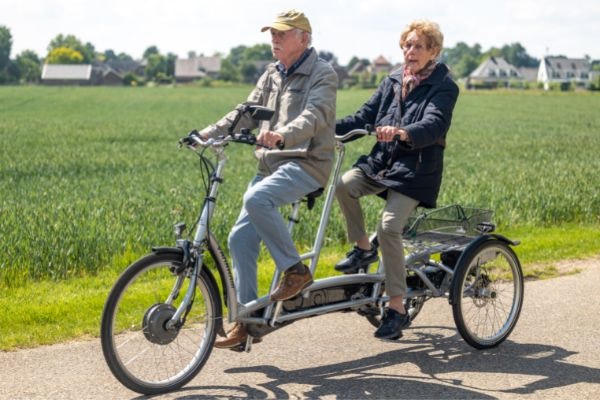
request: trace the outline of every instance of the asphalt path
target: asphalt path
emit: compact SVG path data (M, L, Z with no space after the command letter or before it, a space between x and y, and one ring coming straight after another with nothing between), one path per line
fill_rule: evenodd
M526 283L524 307L519 322L509 339L495 349L478 351L464 342L455 329L450 306L445 299L431 299L401 340L392 343L373 339L373 328L364 318L352 313L339 313L302 320L269 335L248 354L216 349L200 374L180 391L153 397L157 399L270 398L378 399L383 398L414 399L567 399L600 399L600 263L596 260L579 274ZM102 356L99 340L94 339L13 352L0 352L0 399L134 399L143 397L123 387L111 374Z

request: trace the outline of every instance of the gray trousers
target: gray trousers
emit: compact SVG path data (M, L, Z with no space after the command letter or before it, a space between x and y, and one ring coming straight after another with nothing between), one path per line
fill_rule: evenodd
M282 272L299 262L300 258L286 224L278 208L284 205L292 203L305 195L318 189L320 185L315 179L299 167L296 163L291 162L280 167L272 174L266 177L257 175L250 183L243 197L243 207L229 235L228 242L234 270L234 277L239 303L246 303L257 298L258 294L257 285L257 260L259 255L261 240L265 244L273 259L278 270Z
M404 296L407 290L406 279L406 273L404 261L404 251L402 239L402 231L405 224L412 211L419 205L418 201L393 190L389 190L381 219L377 227L377 235L384 265L386 282L385 286L388 296ZM367 178L359 168L353 168L344 174L336 184L336 196L346 220L348 238L350 242L355 242L366 234L364 218L359 199L365 195L378 194L388 189Z

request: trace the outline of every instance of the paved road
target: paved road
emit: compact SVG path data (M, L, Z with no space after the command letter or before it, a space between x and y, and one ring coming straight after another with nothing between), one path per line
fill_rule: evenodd
M597 262L577 275L527 283L524 307L519 323L510 338L495 350L477 351L468 346L455 331L449 304L441 299L430 300L401 341L393 343L374 340L369 322L354 314L337 314L300 321L270 335L250 353L236 353L226 350L215 350L202 372L181 391L157 397L162 399L249 398L337 398L346 399L413 398L543 399L556 398L599 399L600 394L600 266ZM111 375L103 360L98 339L0 354L0 399L131 399L139 396L121 386Z

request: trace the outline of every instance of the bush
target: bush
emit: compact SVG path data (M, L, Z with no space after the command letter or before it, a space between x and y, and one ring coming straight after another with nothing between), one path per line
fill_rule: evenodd
M123 79L123 84L126 86L143 86L144 84L144 79L141 77L131 72L130 72L126 74L125 75Z

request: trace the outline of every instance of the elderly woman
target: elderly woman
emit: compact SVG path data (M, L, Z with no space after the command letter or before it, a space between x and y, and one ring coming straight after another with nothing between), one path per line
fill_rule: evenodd
M377 140L369 155L362 155L351 169L342 176L336 187L336 195L346 220L348 240L356 245L335 268L346 273L355 272L378 259L377 248L372 248L365 227L364 219L359 200L363 196L374 194L386 199L382 216L377 228L377 236L385 269L385 287L390 300L379 327L375 332L375 337L383 339L396 339L402 337L402 330L410 325L410 319L404 307L404 298L407 289L402 240L402 231L408 217L417 206L435 207L442 177L445 141L451 122L452 113L459 93L458 87L451 77L447 66L436 61L443 47L443 36L437 24L429 21L414 21L407 26L400 36L400 44L404 57L404 65L386 77L374 94L355 114L336 121L336 134L344 134L351 130L370 124L376 128Z

